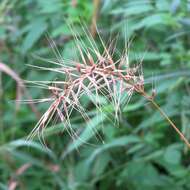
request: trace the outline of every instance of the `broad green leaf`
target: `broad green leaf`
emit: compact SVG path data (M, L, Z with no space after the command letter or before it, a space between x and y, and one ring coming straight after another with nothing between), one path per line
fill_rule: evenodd
M165 161L169 163L170 164L179 164L181 160L181 155L180 151L172 147L168 147L165 152L164 155L164 157Z
M93 175L98 176L100 176L105 170L108 164L111 159L109 154L104 153L104 154L99 155L99 156L94 165L93 169L92 173L93 171Z
M34 44L35 44L45 31L47 29L47 25L45 21L41 19L40 19L33 21L30 25L29 30L23 42L22 47L22 52L25 53L31 48L32 48Z
M57 37L61 35L73 35L73 33L72 32L66 24L61 24L63 25L59 26L53 30L52 35L52 37Z
M124 14L125 16L140 15L144 13L146 13L153 10L153 7L149 4L141 4L139 5L135 5L127 6L126 4L126 7L113 10L110 14L116 15L120 14Z
M144 27L147 28L152 27L156 25L169 25L169 26L174 23L175 23L175 22L172 17L171 15L164 13L159 13L161 14L156 14L150 15L144 18L138 23L133 26L133 30L138 30Z
M2 152L6 150L10 152L12 152L14 150L18 149L19 147L23 147L32 148L36 149L42 152L47 154L53 158L55 158L55 156L52 151L48 149L42 145L36 142L32 141L27 141L23 139L17 139L19 140L15 140L1 146L0 147L0 152Z
M163 186L164 184L164 182L156 169L151 163L148 163L140 161L130 161L127 165L123 170L118 179L119 184L123 183L127 185L129 185L129 187L133 187L136 189L141 190L138 187L149 189L154 189L150 187L156 187Z
M140 139L136 136L130 135L132 136L125 136L117 138L108 143L105 144L96 149L95 150L88 159L87 161L89 165L90 164L91 164L96 157L103 152L113 148L119 147L126 146L132 143L139 143L140 141Z
M0 182L0 189L3 190L7 190L8 189L7 185L4 184Z
M11 152L10 150L10 154L15 158L20 161L21 161L25 163L29 163L35 166L42 167L40 168L45 168L45 165L42 160L39 159L34 157L30 154L28 154L24 152L16 150L12 150Z
M61 0L53 0L49 1L45 0L40 0L39 3L41 13L48 14L52 13L56 13L63 10L60 9L63 7L63 2L62 4Z
M170 2L169 4L168 0L156 0L156 8L160 11L169 11L170 9Z

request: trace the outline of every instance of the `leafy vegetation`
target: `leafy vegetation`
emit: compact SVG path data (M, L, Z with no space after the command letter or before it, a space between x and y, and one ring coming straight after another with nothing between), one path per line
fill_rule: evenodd
M69 21L84 42L87 45L89 40L82 29L88 27L99 49L103 51L101 43L94 26L95 21L99 32L105 43L115 39L118 45L113 58L116 59L123 53L126 39L130 42L129 58L131 66L143 61L143 67L146 91L151 95L154 88L156 92L155 100L184 134L186 138L190 140L190 102L189 98L190 94L190 55L189 44L190 38L189 34L190 26L190 3L186 0L101 0L88 1L78 0L53 0L49 1L41 0L2 0L0 4L0 131L0 189L83 189L120 189L139 190L143 189L152 190L163 189L186 190L190 189L190 175L189 150L165 119L144 97L134 93L128 105L121 110L119 122L115 123L114 118L109 115L116 108L101 98L103 103L102 114L97 114L97 110L88 98L82 98L82 105L86 108L91 119L85 122L77 112L72 114L71 121L72 127L80 137L73 141L61 122L50 121L50 127L45 129L43 134L49 150L41 144L37 137L31 141L25 141L41 116L48 108L48 103L32 104L26 104L15 100L21 99L26 100L44 98L51 96L50 92L44 89L36 88L36 85L27 83L23 87L23 80L31 80L40 81L44 80L55 81L61 76L54 72L38 70L27 65L33 65L49 67L50 63L41 59L57 59L51 47L52 38L64 59L76 60L77 56L75 52L76 45L73 33L68 26ZM99 135L95 135L93 131L98 131Z

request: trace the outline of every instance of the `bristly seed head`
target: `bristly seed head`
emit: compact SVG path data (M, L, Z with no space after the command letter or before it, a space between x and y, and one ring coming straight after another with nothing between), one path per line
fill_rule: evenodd
M126 49L125 55L121 56L119 60L113 61L113 53L110 46L107 49L106 47L101 38L100 39L105 51L101 54L97 48L97 46L93 38L87 37L92 47L85 47L78 38L76 34L75 37L78 50L82 61L68 61L63 59L57 49L55 51L59 61L48 61L59 67L56 68L36 67L40 69L56 72L65 76L65 81L54 81L48 82L44 81L32 82L38 85L49 89L52 95L50 98L51 104L48 110L46 111L30 134L29 138L33 137L37 134L41 136L44 130L56 114L60 121L64 123L66 129L74 138L76 135L74 131L71 127L70 118L71 114L74 110L78 111L85 120L89 120L89 117L81 103L81 97L85 95L91 99L92 103L96 106L97 110L101 109L99 98L103 96L107 101L111 101L115 111L115 118L118 119L118 114L120 111L121 103L123 105L128 103L134 91L140 92L144 90L144 80L141 65L131 68L129 67L127 51ZM48 86L49 82L53 84Z

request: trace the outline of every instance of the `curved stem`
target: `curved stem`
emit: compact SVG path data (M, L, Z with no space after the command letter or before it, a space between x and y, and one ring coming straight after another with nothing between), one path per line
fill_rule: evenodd
M178 134L187 146L190 148L190 144L188 140L187 139L183 134L176 126L167 115L161 108L154 100L154 99L149 97L146 93L142 92L144 93L142 93L145 98L149 100L152 104L160 113L173 128Z

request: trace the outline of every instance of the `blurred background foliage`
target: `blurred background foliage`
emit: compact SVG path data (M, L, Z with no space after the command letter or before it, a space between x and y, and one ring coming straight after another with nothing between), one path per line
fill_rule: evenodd
M69 135L65 132L62 124L54 123L44 133L49 150L42 146L38 139L27 143L24 139L35 125L39 116L48 108L46 103L31 105L21 104L11 101L19 97L23 99L48 97L50 94L46 91L34 88L20 89L21 79L30 80L55 80L58 75L52 72L42 72L27 66L27 64L41 65L47 64L35 58L36 55L46 58L56 58L47 39L47 34L53 39L61 54L65 58L75 59L73 33L68 29L67 21L71 22L85 42L86 37L82 31L81 21L85 23L96 40L97 36L94 25L95 21L101 35L105 42L111 37L115 38L118 34L117 51L122 52L125 39L131 39L130 54L131 65L143 60L143 65L147 90L151 95L152 85L156 90L156 100L186 136L190 140L190 53L190 1L186 0L97 0L90 1L78 0L0 0L0 63L4 63L0 67L0 189L7 189L11 190L18 189L71 189L75 190L98 189L158 190L156 189L190 190L190 155L188 150L165 120L141 97L134 95L128 105L122 109L120 123L116 126L105 117L114 109L109 105L105 105L105 110L101 117L97 113L95 108L91 106L89 100L84 100L84 106L88 107L92 120L86 123L81 121L76 113L70 118L74 128L82 139L97 146L84 145L78 138L73 142ZM92 128L98 130L104 141L97 140L92 132ZM12 73L8 70L3 65L12 69Z

